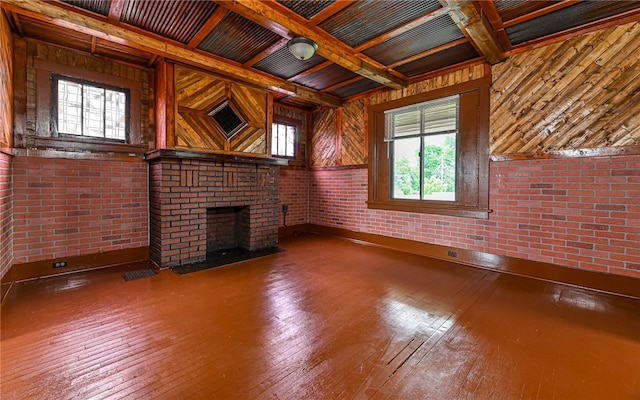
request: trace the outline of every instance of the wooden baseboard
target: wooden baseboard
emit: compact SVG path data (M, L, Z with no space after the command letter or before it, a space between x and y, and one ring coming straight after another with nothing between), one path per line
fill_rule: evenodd
M21 281L69 273L84 270L93 269L145 260L149 259L149 246L111 251L86 255L70 257L66 257L62 259L53 259L13 265L2 279L1 283L5 284L16 281ZM59 268L53 268L53 263L58 261L66 261L68 266Z
M566 267L553 264L499 255L473 250L468 250L373 234L352 231L345 229L310 224L309 232L363 241L410 253L486 269L538 279L566 284L618 295L640 299L640 280L632 277Z

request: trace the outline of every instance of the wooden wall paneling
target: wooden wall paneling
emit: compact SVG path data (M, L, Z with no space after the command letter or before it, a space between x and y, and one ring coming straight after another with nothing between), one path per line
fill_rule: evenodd
M347 103L342 107L343 113L341 122L342 128L342 142L341 153L342 165L360 165L366 163L365 150L365 139L367 132L364 127L365 123L365 100L360 100Z
M340 107L336 109L336 116L335 127L336 131L335 136L335 165L342 165L342 149L343 145L342 140L343 131L342 130L343 127L342 124L344 107Z
M13 83L14 123L13 146L23 148L25 145L25 140L28 133L28 121L27 114L28 110L27 103L27 43L22 39L18 38L14 38L14 60Z
M267 97L266 92L253 89L232 83L231 88L231 97L235 104L239 106L243 114L247 117L249 121L262 126L265 127L267 119L267 112L266 108L267 104Z
M208 74L186 68L176 67L176 100L178 105L181 106L209 112L214 107L225 99L226 95L226 82L223 80Z
M265 129L248 126L230 140L230 150L234 152L239 152L259 154L266 154L267 149L266 146L266 131Z
M637 95L640 85L637 75L640 65L639 59L628 55L640 53L640 23L635 22L580 37L514 56L502 64L494 66L494 78L491 103L491 154L532 153L550 151L636 145L640 144L640 99Z
M13 127L14 123L13 116L13 85L10 83L13 82L14 65L13 54L13 36L10 29L8 21L4 13L0 11L0 80L3 84L0 87L0 150L9 153L13 143Z
M337 150L335 146L336 144L336 109L331 108L327 108L313 113L313 124L310 147L311 155L310 167L320 167L336 165L336 154Z
M225 144L225 140L217 130L212 118L207 115L200 115L193 113L178 113L176 120L176 146L181 147L216 150L224 150Z
M459 83L467 82L485 77L485 64L479 64L473 66L467 67L445 74L408 85L406 88L397 90L390 90L372 95L370 98L370 104L374 105L394 100L437 89Z

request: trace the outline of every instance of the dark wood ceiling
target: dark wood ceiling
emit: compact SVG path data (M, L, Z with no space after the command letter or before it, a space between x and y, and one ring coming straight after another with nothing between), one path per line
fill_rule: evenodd
M51 0L2 0L2 6L16 35L61 45L139 65L152 66L161 57L209 70L242 81L272 90L277 102L310 109L318 105L335 105L387 88L400 88L446 70L481 62L498 63L513 54L614 25L640 20L640 1L565 0L561 1L491 0L474 1L452 0L278 0L248 0L226 1L192 0ZM318 53L307 61L296 60L288 51L286 42L296 36L306 36L319 44Z

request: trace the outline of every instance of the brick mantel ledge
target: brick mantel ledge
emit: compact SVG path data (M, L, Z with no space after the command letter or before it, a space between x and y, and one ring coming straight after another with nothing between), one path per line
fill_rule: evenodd
M150 161L161 159L186 159L206 161L224 161L240 163L278 165L288 165L288 161L284 159L271 158L258 156L246 156L233 154L215 153L191 151L167 149L156 149L145 154L145 160Z

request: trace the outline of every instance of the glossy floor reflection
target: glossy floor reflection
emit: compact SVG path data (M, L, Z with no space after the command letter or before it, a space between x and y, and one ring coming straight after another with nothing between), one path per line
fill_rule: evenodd
M490 272L338 239L309 235L282 241L285 252L255 260L181 276L166 269L153 277L124 282L121 267L18 284L11 289L1 311L1 399L102 399L488 399L640 399L640 301L566 286Z

